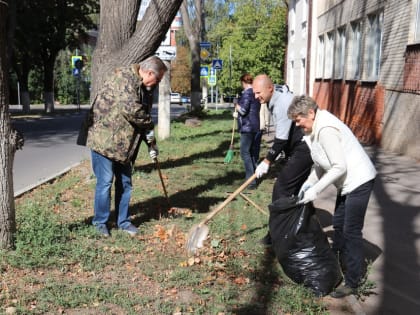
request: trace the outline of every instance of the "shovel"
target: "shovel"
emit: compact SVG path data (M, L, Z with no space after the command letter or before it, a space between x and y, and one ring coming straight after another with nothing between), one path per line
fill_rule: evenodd
M189 232L186 244L186 248L188 253L194 253L199 248L203 247L203 242L207 237L209 229L206 223L210 220L217 214L232 200L239 194L257 177L255 173L249 178L236 190L221 204L215 209L209 213L205 219L201 221L198 225L194 225Z

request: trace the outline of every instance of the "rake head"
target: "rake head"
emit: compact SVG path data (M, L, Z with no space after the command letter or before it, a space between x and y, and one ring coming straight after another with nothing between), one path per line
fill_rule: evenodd
M230 149L228 150L224 160L225 165L226 164L230 163L233 159L234 155L234 152L232 148L228 148Z

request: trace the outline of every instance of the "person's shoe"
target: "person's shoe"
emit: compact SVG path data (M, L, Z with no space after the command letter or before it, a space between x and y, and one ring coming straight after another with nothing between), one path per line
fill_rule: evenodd
M109 231L106 225L100 224L102 225L96 225L95 228L98 234L100 234L100 235L105 237L109 237L110 235Z
M122 228L121 227L121 231L123 231L131 235L132 236L134 236L138 234L138 229L132 224L129 225L129 226Z
M247 190L256 190L257 188L257 184L251 184L247 186Z
M354 294L356 293L356 289L350 287L342 284L340 284L334 291L330 293L330 296L334 298L342 298L352 294Z
M261 239L260 240L260 245L261 243L264 247L268 248L272 246L272 241L270 233L268 233Z

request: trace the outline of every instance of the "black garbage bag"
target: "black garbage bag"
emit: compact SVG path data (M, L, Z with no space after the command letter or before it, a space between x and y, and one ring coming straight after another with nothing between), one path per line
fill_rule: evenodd
M312 204L302 205L297 205L297 197L285 197L277 200L269 205L270 214L269 227L273 245L274 252L286 275L295 282L309 288L318 296L323 296L328 294L339 284L342 279L342 273L337 258L330 246L327 237L320 224Z

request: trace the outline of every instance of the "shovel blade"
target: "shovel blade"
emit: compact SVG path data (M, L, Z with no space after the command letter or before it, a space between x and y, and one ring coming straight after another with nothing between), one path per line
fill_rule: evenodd
M204 240L208 237L209 229L207 225L196 225L191 228L191 229L188 235L186 246L187 252L191 254L195 253L198 248L202 248Z

